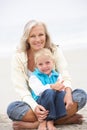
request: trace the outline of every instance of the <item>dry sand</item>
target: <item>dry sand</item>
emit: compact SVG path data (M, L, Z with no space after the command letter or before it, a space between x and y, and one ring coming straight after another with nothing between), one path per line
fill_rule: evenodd
M6 56L8 57L0 57L0 130L12 130L12 125L11 120L9 120L6 114L6 110L9 103L15 100L18 100L19 98L14 89L12 86L11 79L11 55L10 57ZM73 88L82 88L87 91L87 86L86 88L87 82L87 77L86 79L87 75L87 49L83 49L85 50L72 50L64 51L65 55L66 58L69 64L69 69L71 74L72 80L72 84ZM58 130L87 130L87 106L86 106L78 113L82 113L84 117L84 123L81 125L71 125L57 126Z

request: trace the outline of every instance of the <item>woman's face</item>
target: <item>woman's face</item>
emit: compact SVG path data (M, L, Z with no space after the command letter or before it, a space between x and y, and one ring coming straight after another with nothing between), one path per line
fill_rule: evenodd
M44 48L44 47L46 43L46 37L44 27L41 25L36 25L38 26L33 27L30 33L28 40L29 46L30 44L30 49L31 49L35 51L40 50L38 49Z

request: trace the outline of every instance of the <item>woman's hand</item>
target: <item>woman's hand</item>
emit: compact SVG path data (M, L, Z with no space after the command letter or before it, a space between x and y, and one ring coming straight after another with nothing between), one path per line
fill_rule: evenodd
M37 105L34 111L38 119L38 121L42 122L47 116L49 112L49 111L44 108L43 106L39 105Z
M73 104L72 96L71 91L71 89L70 88L66 88L66 93L64 99L64 103L66 104L66 108L67 110L71 108Z

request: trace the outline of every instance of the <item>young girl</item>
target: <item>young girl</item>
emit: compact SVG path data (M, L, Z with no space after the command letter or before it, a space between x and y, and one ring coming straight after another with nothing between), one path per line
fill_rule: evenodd
M54 126L54 120L59 119L61 117L66 115L66 110L64 102L64 97L62 93L66 93L63 91L64 89L63 81L60 81L61 82L61 86L59 82L60 79L60 75L59 73L55 71L55 60L53 56L53 55L49 49L44 48L35 53L35 63L36 67L35 70L31 76L29 80L29 84L31 88L32 95L35 101L37 101L37 103L45 107L45 109L49 111L47 118L44 120L40 121L39 130L45 130L47 125L48 130L54 130L57 128L55 127Z

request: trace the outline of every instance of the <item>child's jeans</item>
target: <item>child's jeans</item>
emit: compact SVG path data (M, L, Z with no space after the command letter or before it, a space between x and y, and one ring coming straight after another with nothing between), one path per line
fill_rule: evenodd
M52 89L48 89L44 91L37 101L37 103L43 106L44 106L45 109L49 111L49 113L46 119L47 120L55 120L66 115L66 113L67 115L65 106L64 102L64 98L65 92L63 91L56 91Z

